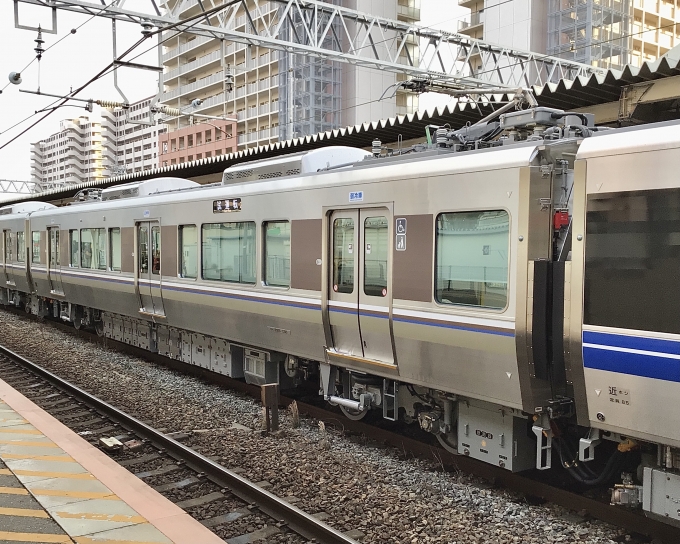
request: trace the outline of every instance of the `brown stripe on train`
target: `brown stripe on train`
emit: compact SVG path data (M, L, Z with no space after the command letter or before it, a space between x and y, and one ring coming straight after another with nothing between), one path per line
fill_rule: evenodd
M59 244L60 248L60 267L67 267L71 264L71 253L69 235L69 231L67 230L60 229L59 233L60 239Z
M121 272L134 273L134 260L133 256L134 250L134 227L121 227Z
M178 273L177 263L178 251L177 239L178 237L176 224L169 226L161 226L161 274L164 276L177 277Z
M397 251L395 246L393 261L393 298L397 299L427 302L432 302L433 298L433 235L434 227L432 214L420 215L403 215L395 214L395 224L397 218L407 218L406 251Z
M317 259L322 259L322 219L309 219L307 220L292 220L291 225L291 287L295 289L301 289L317 291L321 291L322 267L316 264Z
M47 263L46 258L47 241L48 235L47 231L40 231L40 245L39 243L40 259L39 264L44 265ZM31 240L31 248L32 246L32 238Z

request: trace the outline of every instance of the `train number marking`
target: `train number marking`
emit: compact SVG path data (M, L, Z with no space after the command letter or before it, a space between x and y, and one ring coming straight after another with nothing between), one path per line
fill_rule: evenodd
M618 404L624 406L630 406L630 389L625 389L610 385L608 388L608 394L610 403Z

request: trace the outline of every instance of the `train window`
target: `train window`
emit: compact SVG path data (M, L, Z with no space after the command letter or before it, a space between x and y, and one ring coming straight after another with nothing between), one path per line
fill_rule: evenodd
M69 233L70 257L69 265L72 267L79 267L79 250L80 246L79 239L79 230L70 230Z
M32 254L31 263L40 263L40 257L41 231L32 231Z
M151 232L152 252L152 264L151 273L155 275L160 275L161 257L161 249L160 230L160 226L152 226Z
M365 219L364 226L364 291L366 295L384 297L387 293L387 273L388 245L389 241L388 234L388 223L386 217L381 216L379 217L369 217Z
M354 223L353 219L347 218L337 218L333 224L333 288L335 292L351 294L354 289L354 255L353 251L354 237Z
M265 257L264 280L267 285L282 287L290 287L291 228L289 221L273 221L271 222L265 222L263 226L265 235Z
M25 262L26 256L25 235L24 231L17 231L16 235L17 243L17 262Z
M680 334L680 321L677 317L677 310L680 305L680 287L677 279L680 265L680 188L589 195L587 204L584 291L584 323L597 326Z
M139 259L139 270L140 274L148 274L148 227L141 224L138 228Z
M509 216L507 212L499 210L450 213L444 213L437 216L436 233L436 246L435 297L438 303L455 304L500 309L505 307L507 302L509 235Z
M12 250L11 235L11 231L7 230L4 233L4 253L5 263L12 262L13 260Z
M96 270L106 270L106 238L105 229L81 229L80 233L81 267Z
M198 234L196 225L183 225L179 227L180 266L179 273L180 277L196 279L198 270Z
M109 255L110 267L112 271L121 271L121 232L120 228L111 228L109 231Z
M239 222L237 223L229 223L207 224L202 225L202 275L204 279L253 284L255 283L256 258L256 227L254 222Z

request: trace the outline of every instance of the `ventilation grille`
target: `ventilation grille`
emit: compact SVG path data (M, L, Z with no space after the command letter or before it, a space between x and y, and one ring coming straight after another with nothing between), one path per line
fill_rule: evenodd
M258 179L268 179L280 177L284 174L283 173L279 171L275 172L271 172L258 175Z

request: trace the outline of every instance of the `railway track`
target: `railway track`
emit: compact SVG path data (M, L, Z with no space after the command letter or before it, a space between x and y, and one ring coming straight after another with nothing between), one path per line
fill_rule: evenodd
M524 495L531 499L547 501L579 513L580 517L597 519L625 529L635 537L629 542L649 542L652 538L670 544L680 542L680 530L648 518L638 512L612 507L605 502L589 498L523 475L517 474L462 456L453 455L437 446L359 421L342 418L342 426L347 434L369 437L371 441L395 447L405 455L432 459L434 456L445 468L478 476L493 483ZM152 361L185 373L204 377L212 382L220 383L231 389L244 393L256 399L260 399L260 389L237 380L214 374L200 368L153 354L132 346L107 339L99 338L92 333L83 330L77 331L65 324L51 322L55 327L79 338L97 342L125 353ZM337 423L341 416L326 409L297 400L300 413L332 425ZM280 401L285 405L293 401L283 396ZM332 542L322 539L318 542Z
M356 540L334 529L325 523L216 462L181 443L181 437L167 435L96 397L3 346L0 346L0 377L27 397L95 445L101 436L114 437L119 441L136 441L135 448L115 448L110 456L211 529L220 529L217 533L229 543L238 544L265 539L281 533L291 532L300 537L285 542L316 542L326 544L357 544ZM239 533L239 528L245 525L251 527L259 525L251 516L269 518L263 527L251 533Z

